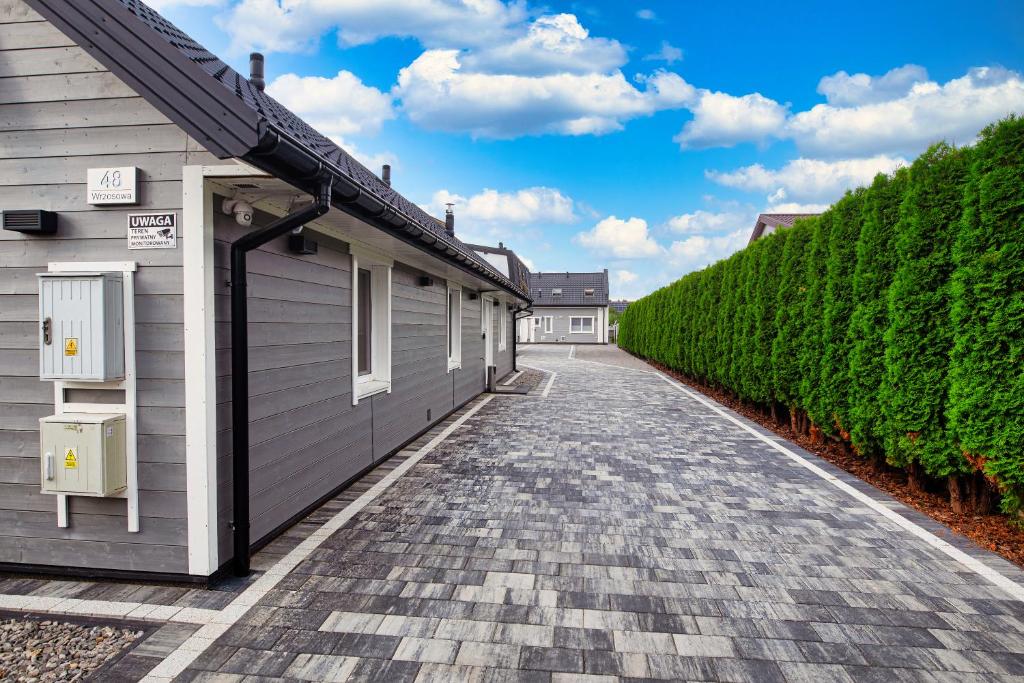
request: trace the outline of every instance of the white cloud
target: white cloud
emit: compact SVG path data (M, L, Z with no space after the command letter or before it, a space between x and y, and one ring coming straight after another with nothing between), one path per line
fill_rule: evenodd
M785 124L789 105L782 105L757 93L737 97L726 93L701 90L695 105L689 106L694 116L673 139L683 148L731 147L741 142L761 142L771 136L778 135Z
M751 222L750 214L737 211L715 212L703 210L698 210L691 213L682 214L671 218L666 222L666 226L673 232L681 234L700 234L712 232L719 232L723 230L733 229Z
M900 98L908 94L916 84L928 81L928 75L924 67L909 64L892 70L881 76L873 76L863 73L849 74L845 71L840 71L833 75L824 77L820 80L817 91L826 97L829 104L842 107L889 101Z
M506 74L470 73L462 70L458 50L428 50L401 71L394 94L402 100L403 108L411 120L429 129L468 132L480 137L507 138L531 134L557 133L573 135L600 134L620 129L625 120L683 106L693 95L694 89L676 74L661 71L643 79L644 90L629 84L621 72L580 74L562 73L536 77Z
M332 78L311 76L303 77L293 74L282 75L267 85L267 92L284 105L303 118L321 133L331 138L362 134L373 134L378 132L383 122L395 117L391 96L363 83L358 77L348 71L341 70Z
M628 270L619 269L621 270L615 270L613 276L614 280L613 280L616 285L623 285L634 282L640 277L635 273Z
M322 36L336 30L341 45L366 44L387 36L410 37L429 47L459 45L487 45L506 40L509 27L525 21L527 14L525 4L518 2L505 3L498 0L392 0L386 3L375 0L242 0L219 23L231 38L231 51L237 55L257 48L265 51L300 52L312 50Z
M162 11L176 7L190 7L213 6L218 6L223 4L225 0L148 0L147 4L153 9L157 11Z
M460 222L465 221L474 224L494 224L506 226L521 226L542 224L568 224L577 220L573 200L556 189L544 187L533 187L507 193L487 188L468 198L443 190L436 192L428 209L438 213L443 212L447 203L453 203Z
M465 54L461 59L462 70L523 75L535 75L555 73L604 73L618 68L627 62L626 50L618 41L591 37L574 14L564 14L541 16L529 25L525 35L506 43L500 43Z
M644 8L637 11L636 14L637 17L643 20L651 21L657 19L656 13L650 9Z
M764 213L818 214L823 212L829 208L830 204L808 204L789 202L770 204L764 208Z
M640 218L633 217L623 220L613 215L602 220L590 231L579 233L575 238L578 243L591 250L611 257L623 259L644 258L656 256L662 253L662 249L649 234L647 222Z
M669 262L677 268L681 269L680 276L688 272L702 268L726 257L746 246L750 236L750 228L745 227L720 236L695 235L680 241L673 242L668 251Z
M914 83L905 95L899 98L844 107L831 104L822 104L794 115L787 125L785 135L792 138L803 153L826 156L889 154L917 154L930 144L942 140L963 144L972 142L982 127L1011 113L1024 111L1024 81L1019 73L996 67L982 67L969 70L967 74L941 85L931 81ZM830 93L838 94L842 102L864 98L864 88L851 94L849 88L840 87L840 81L827 84ZM872 94L879 90L868 83L867 92Z
M775 203L787 198L801 202L831 202L839 199L846 190L869 183L878 172L889 172L908 163L905 159L881 155L869 158L831 161L802 158L794 159L778 169L768 169L760 164L746 166L731 172L707 171L706 176L713 181L722 185L752 192L756 191L772 193L769 202Z
M663 61L670 64L683 60L683 50L672 45L666 41L662 41L661 45L658 51L654 53L645 56L643 60L650 61Z

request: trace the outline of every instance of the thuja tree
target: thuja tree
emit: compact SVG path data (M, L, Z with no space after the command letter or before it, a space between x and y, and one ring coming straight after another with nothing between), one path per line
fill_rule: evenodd
M862 208L866 191L860 188L842 198L832 209L832 229L829 236L823 304L822 329L823 351L820 374L820 408L822 419L842 433L849 429L849 392L848 373L851 342L849 335L849 323L853 308L853 278L856 261L856 245L861 232Z
M885 374L884 337L888 324L888 292L896 266L894 242L901 201L907 184L908 169L900 169L894 176L878 175L865 196L861 229L856 246L856 260L852 292L854 309L851 316L849 337L851 341L848 375L849 387L849 429L852 446L862 455L877 457L883 455L886 430L885 415L881 407L880 391Z
M834 219L834 212L830 210L823 213L815 224L805 263L803 285L804 296L803 305L802 328L799 351L800 386L798 403L813 424L828 430L828 419L822 403L821 367L824 354L823 333L823 314L824 292L827 274L827 263L829 242Z
M714 380L721 386L730 388L730 376L732 361L733 325L738 298L738 289L740 285L740 275L738 267L740 263L739 253L724 261L724 270L719 304L716 308L715 315L717 334L717 349Z
M909 188L902 205L895 240L898 263L888 294L889 325L885 337L886 379L881 400L890 437L886 441L887 456L891 463L910 468L912 486L918 486L917 473L919 465L931 476L950 477L965 471L965 461L952 445L944 416L949 358L952 345L952 331L950 323L950 280L952 273L951 247L959 226L968 152L939 143L920 156L910 168ZM958 489L951 488L955 505L959 504Z
M804 275L811 237L818 219L811 218L799 221L789 230L782 253L777 292L775 321L776 335L772 343L771 358L774 393L778 401L783 402L795 418L800 396L800 371L799 354L803 324L805 290L804 285Z
M733 330L732 359L730 368L729 383L732 390L743 399L750 400L750 396L744 391L753 351L750 343L753 329L752 302L756 294L757 262L761 247L756 243L738 253L739 260L736 265L739 275L736 291L737 302L733 319Z
M757 260L757 278L755 295L752 304L753 329L749 336L749 345L752 350L744 389L747 396L757 403L774 406L775 400L772 357L773 345L777 335L776 319L778 294L780 289L785 245L793 230L782 230L759 240L760 250Z
M961 228L952 253L956 266L953 283L952 324L954 339L951 361L948 413L951 426L964 453L1003 487L1002 505L1007 512L1020 511L1024 502L1024 119L1014 117L985 129L973 153L974 158L964 196L964 211Z

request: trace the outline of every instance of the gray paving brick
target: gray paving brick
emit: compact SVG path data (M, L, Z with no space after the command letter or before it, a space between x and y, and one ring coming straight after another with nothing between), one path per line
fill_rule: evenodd
M582 650L526 646L522 650L519 666L524 669L557 672L579 673L583 672L583 654Z

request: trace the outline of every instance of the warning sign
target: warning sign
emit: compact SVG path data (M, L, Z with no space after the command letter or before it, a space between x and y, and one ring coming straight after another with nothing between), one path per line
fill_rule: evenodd
M64 467L67 469L77 469L78 465L78 461L77 450L74 448L67 448L64 458Z
M78 356L78 338L66 338L65 341L64 350L65 356Z
M128 249L176 249L176 213L172 212L165 213L128 214Z

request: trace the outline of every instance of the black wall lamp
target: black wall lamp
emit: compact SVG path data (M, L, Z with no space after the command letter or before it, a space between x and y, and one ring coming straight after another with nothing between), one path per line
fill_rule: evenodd
M44 210L4 210L2 214L2 225L4 230L19 232L26 234L45 235L51 235L57 233L57 214L53 212Z

